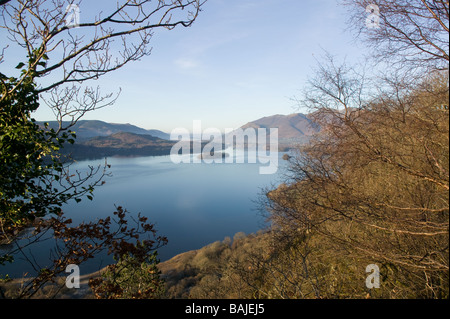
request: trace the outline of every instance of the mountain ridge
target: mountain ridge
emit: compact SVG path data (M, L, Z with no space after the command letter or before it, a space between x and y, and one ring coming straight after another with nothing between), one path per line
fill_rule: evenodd
M301 113L292 113L294 114L284 115L278 114L271 116L264 117L246 124L241 127L242 129L251 128L278 128L279 132L278 132L280 140L298 139L300 140L304 137L309 137L319 132L320 128L313 120L306 115Z
M294 114L284 115L278 114L264 117L254 121L250 122L231 132L230 135L234 135L241 138L244 138L245 130L249 128L258 129L278 128L278 143L280 151L285 151L308 143L315 134L319 133L321 129L319 125L314 122L311 115L299 113L292 113Z
M177 141L170 141L170 134L157 130L147 130L128 123L124 124L110 123L98 120L80 120L70 129L76 133L77 137L76 141L74 145L68 145L63 149L63 153L70 156L74 159L91 159L112 156L154 156L169 155L172 148ZM245 134L245 129L249 128L258 129L262 128L265 129L274 128L278 128L278 142L280 151L285 151L307 143L313 135L320 131L320 127L307 115L300 113L292 113L294 114L284 115L278 114L261 118L243 125L238 129L230 133L243 138L240 134ZM38 122L39 125L44 126L44 123L48 123L50 128L58 129L59 125L58 121L52 121L48 122ZM69 123L63 123L64 126Z
M77 136L77 140L82 140L82 141L99 136L107 136L118 133L123 132L145 135L149 135L160 138L166 140L170 140L170 134L159 130L153 129L148 130L128 123L124 124L114 123L110 123L99 120L79 120L76 124L69 129L75 132ZM48 123L49 128L52 128L56 130L59 128L59 121L40 121L36 123L41 126L44 126L44 123ZM63 126L68 126L70 122L63 122Z
M108 136L98 136L82 141L77 140L75 144L71 145L67 145L62 149L62 153L70 159L76 160L93 159L116 156L164 156L170 154L172 148L175 144L175 142L148 135L139 134L127 132L119 132Z

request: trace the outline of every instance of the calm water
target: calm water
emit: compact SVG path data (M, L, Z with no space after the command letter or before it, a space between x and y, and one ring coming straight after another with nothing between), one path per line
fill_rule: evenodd
M155 223L159 235L167 236L169 244L159 250L159 258L164 261L180 253L198 248L218 240L222 240L227 236L231 237L238 232L253 233L264 227L264 220L261 216L256 203L263 188L278 184L282 171L283 160L279 160L280 167L276 175L259 175L259 167L263 164L174 164L168 157L109 158L111 177L105 178L106 184L95 189L93 201L84 200L77 204L70 204L63 210L73 219L75 223L103 218L113 214L115 206L122 206L132 213L140 213L149 218L149 222ZM0 274L8 273L13 276L20 276L25 272L30 270L25 261L17 260L12 266L0 267ZM100 257L79 268L83 274L100 269L111 261L106 257ZM39 247L34 247L30 251L37 260L48 255L49 248L44 244ZM103 165L105 160L79 162L73 167L84 171L88 165Z

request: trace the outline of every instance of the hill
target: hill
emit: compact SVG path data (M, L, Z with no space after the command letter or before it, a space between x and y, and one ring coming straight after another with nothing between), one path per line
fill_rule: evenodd
M62 152L66 155L70 155L72 159L78 160L89 159L94 159L113 156L160 156L169 155L172 148L176 141L170 141L170 134L157 130L148 130L129 124L119 124L109 123L97 120L80 120L70 129L76 132L77 136L75 145L66 145ZM259 119L248 123L242 126L241 129L254 128L254 129L267 128L278 128L279 150L283 151L296 146L307 143L312 136L320 131L320 127L314 123L310 116L299 113L288 115L275 115ZM59 123L55 121L50 121L48 127L56 129L59 127ZM229 134L235 134L239 137L239 132L235 131ZM37 124L43 125L44 121ZM63 123L64 126L69 123Z
M77 142L73 145L66 145L62 152L71 158L76 160L91 159L95 159L114 156L160 156L169 155L172 148L175 143L174 141L170 141L149 135L144 135L125 132L121 132L106 136L98 136L82 141L77 140Z
M176 143L150 135L146 135L127 132L120 132L107 136L100 136L94 137L82 143L84 145L95 147L125 148L126 149L139 149L151 146L156 146L160 147L167 146L171 147Z
M311 136L318 132L320 129L308 116L300 113L288 115L276 115L259 119L255 121L250 122L240 128L245 129L250 127L255 129L262 128L279 128L279 138L288 140L293 139L300 139L306 136Z
M168 134L159 130L148 130L129 124L121 124L109 123L97 120L80 120L70 129L76 132L77 136L77 141L84 141L91 138L101 136L109 136L118 133L123 132L144 135L150 135L161 139L168 140L170 139L170 134ZM46 123L48 123L50 128L57 130L60 124L56 121L51 121ZM63 126L67 126L69 122L63 122ZM44 122L38 122L39 125L43 126Z
M243 130L249 128L258 129L262 128L264 129L277 128L278 130L279 147L281 150L291 148L297 145L307 143L313 135L318 133L320 131L320 127L315 123L309 115L298 113L287 115L275 115L259 119L248 123L239 128ZM231 134L239 135L235 130Z
M61 150L63 154L74 160L98 159L115 156L165 156L170 155L172 148L179 141L171 141L148 135L137 134L125 132L120 132L107 136L98 136L82 141L77 140L73 145L68 144ZM202 147L209 143L206 141L202 141ZM217 148L224 148L224 145L218 145ZM191 143L191 152L193 151L193 147ZM218 156L224 156L220 152Z

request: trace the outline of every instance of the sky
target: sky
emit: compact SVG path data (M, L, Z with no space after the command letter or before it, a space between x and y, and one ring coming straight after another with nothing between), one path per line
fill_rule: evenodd
M308 78L313 76L313 69L325 50L348 61L355 61L363 56L364 50L347 28L346 8L338 4L338 0L209 0L193 25L188 28L179 27L174 30L157 30L152 40L152 54L103 77L95 83L104 92L118 92L121 88L121 93L115 105L86 114L84 119L95 119L113 123L129 123L147 129L158 129L169 133L176 128L185 128L192 130L193 120L201 120L203 128L236 128L261 117L307 111L298 108L293 98L298 97ZM111 0L82 2L80 19L83 23L83 12L94 12L107 5ZM54 120L54 114L43 104L33 116L38 120Z

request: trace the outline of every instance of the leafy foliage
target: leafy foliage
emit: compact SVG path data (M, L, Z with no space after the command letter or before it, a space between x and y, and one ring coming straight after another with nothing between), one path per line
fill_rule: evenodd
M116 264L110 265L104 271L99 278L91 279L90 286L97 298L102 299L150 299L161 298L164 294L164 283L160 276L160 272L157 267L158 261L156 251L143 257L137 257L130 253L121 256ZM136 245L141 249L148 250L141 244Z
M86 194L91 200L94 187L99 184L105 173L89 184L84 184L101 169L91 169L90 173L85 176L71 174L69 169L70 165L63 162L59 154L62 147L67 143L72 144L76 137L74 132L63 132L38 126L31 115L39 106L38 98L32 76L19 83L16 78L8 78L0 74L2 80L0 90L2 94L0 102L0 244L6 244L11 243L19 232L39 218L60 213L62 205L73 199L79 202ZM0 263L11 258L7 256L0 256Z
M117 207L112 217L73 226L71 219L67 219L63 214L45 220L41 219L35 226L34 236L39 237L50 231L55 241L55 247L51 253L53 259L51 263L40 269L36 276L28 278L17 287L13 287L2 293L2 285L0 281L0 293L11 298L31 298L38 295L51 283L57 286L47 298L55 298L66 283L59 283L58 277L65 274L67 265L79 265L104 251L113 256L119 263L108 267L106 274L114 274L114 284L109 284L98 278L92 278L90 283L97 297L120 298L157 297L161 295L159 274L156 270L156 250L167 243L167 238L158 236L153 224L148 223L146 217L139 215L135 217L121 207ZM126 284L129 288L124 291L117 289ZM155 289L150 289L150 283L154 283ZM148 283L145 289L140 287L144 283Z

